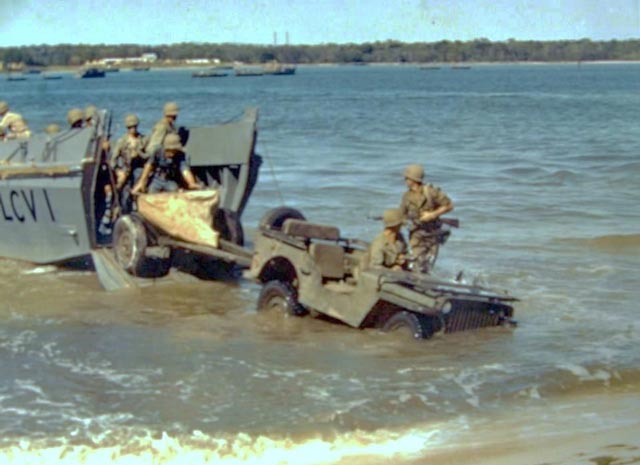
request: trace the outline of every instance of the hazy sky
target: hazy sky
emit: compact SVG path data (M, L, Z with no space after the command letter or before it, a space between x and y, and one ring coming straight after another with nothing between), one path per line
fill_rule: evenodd
M431 42L441 40L469 40L482 37L497 41L511 38L541 40L590 38L594 40L640 38L639 0L311 0L9 0L0 0L0 46L67 43L152 44L195 42L273 44L276 31L278 44L284 43L288 31L290 44L357 43L391 39L407 42Z

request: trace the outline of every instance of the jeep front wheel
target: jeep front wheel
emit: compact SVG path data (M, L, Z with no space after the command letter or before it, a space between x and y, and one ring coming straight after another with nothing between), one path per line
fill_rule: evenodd
M423 315L407 311L400 311L391 316L382 326L382 331L387 332L403 332L415 339L426 339L432 336L433 330L430 319L430 317Z
M298 316L302 316L306 314L304 307L297 301L297 293L295 289L290 283L275 280L269 282L264 285L260 293L257 307L258 311L275 311L285 315Z

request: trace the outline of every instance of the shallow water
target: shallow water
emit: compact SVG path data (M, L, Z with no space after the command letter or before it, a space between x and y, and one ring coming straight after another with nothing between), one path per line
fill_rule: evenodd
M284 320L254 312L259 286L246 281L212 282L192 280L119 294L103 293L93 273L0 261L0 455L5 463L149 463L384 463L433 459L434 463L492 463L500 438L525 450L541 449L540 437L572 438L572 453L547 458L550 463L587 463L605 449L612 457L639 456L640 432L637 416L640 379L638 288L640 265L640 171L637 114L640 103L640 65L479 66L466 71L441 70L425 72L413 67L348 67L300 68L296 75L253 78L191 79L188 70L110 74L106 79L46 81L34 77L22 82L0 81L0 94L38 130L65 117L67 108L91 103L114 110L118 124L127 112L136 111L148 131L168 99L180 102L180 123L190 127L229 120L247 106L260 107L258 150L265 158L261 176L242 221L250 232L265 210L283 203L300 208L310 220L339 224L344 235L371 239L381 227L366 217L397 204L403 191L402 170L407 163L424 163L429 180L443 188L454 200L461 225L441 252L438 267L444 277L465 269L465 279L508 290L522 300L516 305L517 330L495 329L446 336L415 343L370 330L360 331L309 318ZM518 456L510 463L542 463ZM602 443L589 440L596 430Z

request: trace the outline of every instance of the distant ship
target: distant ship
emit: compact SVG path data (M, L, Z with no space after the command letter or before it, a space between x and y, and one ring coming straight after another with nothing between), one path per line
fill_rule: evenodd
M149 71L150 69L150 67L138 66L132 68L132 71L140 72Z
M234 68L235 75L239 77L258 76L264 76L264 69L259 66L242 66Z
M226 77L227 75L228 74L224 72L217 69L208 69L210 70L206 70L196 71L192 73L192 77L195 78L199 78L222 77Z
M273 75L291 75L295 74L297 68L293 65L284 65L276 62L272 62L267 64L263 66L264 74Z
M105 76L105 71L97 68L86 68L86 69L79 71L78 76L80 78L104 78Z

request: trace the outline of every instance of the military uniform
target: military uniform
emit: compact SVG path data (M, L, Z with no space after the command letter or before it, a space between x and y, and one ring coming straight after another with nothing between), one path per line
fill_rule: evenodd
M152 156L148 162L152 165L153 172L151 181L147 192L152 193L177 191L180 187L184 171L190 170L190 168L186 155L180 151L171 157L166 156L164 149L160 149Z
M137 137L133 137L127 133L117 140L111 159L111 166L114 171L123 173L125 180L120 193L120 202L124 213L129 212L132 208L132 200L130 194L130 190L139 179L145 164L148 158L144 152L144 148L147 142L147 137L139 133Z
M405 263L405 256L407 252L407 244L402 234L397 233L395 243L390 241L383 231L374 239L370 246L369 252L370 260L370 266L376 268L392 268L395 266L403 267Z
M410 220L409 231L409 243L414 257L424 257L434 253L438 243L438 237L432 234L440 229L440 225L439 219L425 223L420 221L420 217L423 213L433 211L443 206L449 205L452 203L449 197L438 188L430 184L426 184L421 186L420 190L416 192L409 190L403 195L400 208L406 219Z
M178 132L174 125L170 124L167 120L163 118L156 123L148 140L146 148L146 153L155 153L162 145L166 136L169 134L177 134Z
M0 117L0 134L5 135L11 124L17 121L22 119L21 115L17 113L7 111L5 114Z
M126 134L117 140L112 156L111 163L112 168L125 171L127 175L127 178L132 177L135 183L138 179L147 158L144 149L147 143L147 137L141 134L134 138L130 134Z
M178 132L173 123L178 114L179 110L177 103L173 102L168 102L164 105L163 112L164 117L156 123L149 138L148 145L146 148L146 152L153 155L161 146L162 148L165 139L168 134L177 134ZM173 121L169 121L166 117L174 117Z

